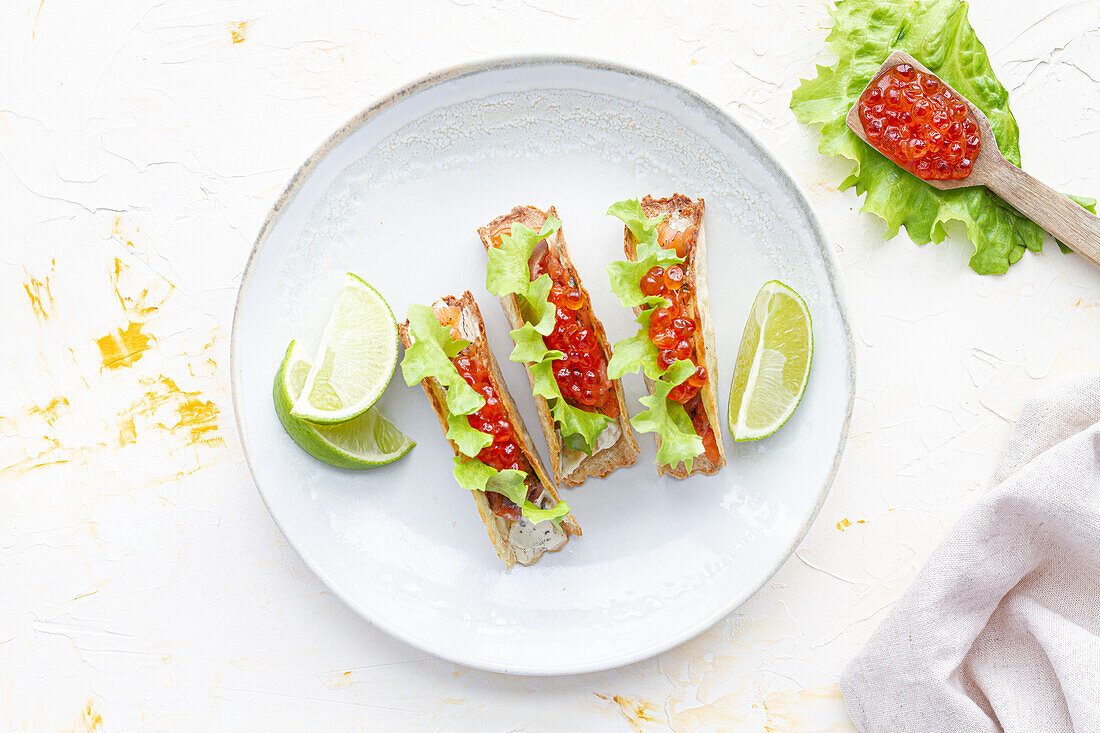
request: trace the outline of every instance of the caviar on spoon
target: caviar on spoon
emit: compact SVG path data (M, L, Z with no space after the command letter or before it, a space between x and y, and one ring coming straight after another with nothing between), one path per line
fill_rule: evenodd
M846 115L846 124L855 134L892 161L935 188L944 189L984 185L1060 241L1100 266L1100 218L1006 160L1001 154L988 119L980 109L905 52L895 51L888 57Z

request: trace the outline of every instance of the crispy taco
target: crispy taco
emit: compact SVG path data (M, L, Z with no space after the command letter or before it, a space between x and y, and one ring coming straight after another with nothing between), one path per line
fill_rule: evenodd
M613 377L641 370L650 394L641 400L647 409L632 419L634 430L656 434L658 474L684 478L694 473L714 474L726 464L716 391L717 365L707 286L703 199L693 202L687 197L676 193L670 198L621 201L611 206L607 213L625 222L624 249L627 259L607 266L612 289L624 305L634 309L640 328L637 334L618 343L607 372Z
M470 491L497 555L510 567L515 563L526 565L536 562L544 553L559 550L571 537L582 533L566 502L559 500L554 484L550 481L487 344L481 313L468 290L460 299L448 296L431 306L411 305L406 322L397 327L406 352L401 367L407 385L422 384L455 455L453 474L460 485Z
M578 486L590 476L605 477L617 468L632 465L640 452L631 429L620 380L607 377L607 365L612 353L602 324L593 311L589 297L571 257L554 207L546 212L532 206L518 206L477 230L488 255L487 288L497 296L511 326L515 346L510 359L524 364L549 452L550 466L559 485Z

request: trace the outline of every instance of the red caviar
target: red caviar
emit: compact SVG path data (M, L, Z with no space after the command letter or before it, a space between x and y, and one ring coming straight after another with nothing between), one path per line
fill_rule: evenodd
M665 268L656 265L644 275L640 283L641 291L648 296L660 296L669 300L671 304L652 309L648 334L649 338L658 349L658 365L665 370L678 360L689 360L696 364L695 334L699 326L690 309L691 286L686 284L683 266L675 264ZM670 390L669 399L684 405L694 397L707 380L707 371L705 366L698 364L695 373L684 382ZM683 250L685 257L693 240L694 226L682 232L676 232L663 223L659 229L659 240L663 247Z
M615 398L613 382L607 377L607 357L584 309L587 303L586 294L574 280L569 270L563 266L559 258L546 247L541 245L535 251L530 264L532 280L547 272L552 282L548 300L556 307L554 330L545 337L546 347L563 352L564 358L552 361L552 372L566 402L585 411L602 413L613 418L618 417L618 403ZM492 240L497 247L507 228L494 233Z
M981 134L977 123L964 100L946 87L936 76L919 70L903 62L883 72L864 91L859 100L859 116L865 133L870 143L892 161L920 178L930 180L952 180L964 178L970 174L981 147Z
M686 359L696 364L696 372L669 392L668 398L684 406L691 418L696 431L703 439L706 456L717 463L719 457L715 436L698 395L699 389L707 383L708 375L706 367L698 362L695 338L699 325L691 304L692 288L685 280L684 266L675 264L665 268L656 265L644 275L639 286L645 295L665 297L671 304L652 309L648 333L649 339L658 349L658 365L665 370L678 360ZM676 250L679 256L687 258L695 236L694 225L679 233L663 222L659 228L659 241L663 247Z
M493 442L478 453L477 459L498 470L512 469L522 471L530 475L532 470L517 441L514 427L507 417L504 407L491 379L488 367L477 358L469 354L469 347L452 360L457 370L466 382L485 399L485 405L480 410L468 416L469 425L476 429L492 436ZM517 521L521 515L520 509L506 497L495 492L486 492L493 513ZM532 501L537 500L540 489L537 484L529 489L527 498Z
M700 399L697 395L685 408L691 417L696 433L702 437L703 441L705 456L713 462L718 462L721 457L718 450L716 435L710 424Z

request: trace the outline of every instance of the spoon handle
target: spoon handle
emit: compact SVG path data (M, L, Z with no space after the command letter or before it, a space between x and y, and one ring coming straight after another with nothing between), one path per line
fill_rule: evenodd
M986 185L1024 215L1067 246L1100 266L1100 216L1092 214L1075 202L1007 161L989 171Z

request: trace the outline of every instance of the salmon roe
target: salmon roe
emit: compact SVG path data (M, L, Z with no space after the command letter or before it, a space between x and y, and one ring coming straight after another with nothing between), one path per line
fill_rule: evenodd
M648 334L650 340L658 349L658 365L665 370L678 360L688 360L697 365L695 373L668 393L668 398L684 406L696 431L703 439L706 456L713 461L719 460L715 435L698 394L700 388L708 382L707 368L698 362L695 345L695 335L699 327L692 306L692 286L685 281L684 267L678 263L665 268L656 265L641 278L640 287L644 295L663 297L670 301L669 305L652 309ZM658 228L658 240L663 247L676 250L679 257L687 258L695 237L695 226L690 226L680 233L663 223Z
M707 417L700 396L696 397L684 407L691 417L693 426L696 432L703 440L705 456L713 462L718 462L720 458L716 435Z
M555 321L553 331L545 337L546 347L563 352L564 357L552 362L552 372L560 390L567 403L585 411L602 413L612 418L618 417L619 411L613 383L607 376L607 357L584 309L587 302L585 293L574 280L571 273L545 244L539 244L532 256L530 266L532 280L548 273L552 282L548 300L555 306ZM498 231L493 238L494 244L498 244L503 233Z
M663 370L667 369L678 360L688 360L696 363L695 335L698 325L690 308L692 289L685 281L683 265L675 264L665 268L655 265L642 278L640 284L641 291L648 296L659 296L669 300L671 304L652 309L648 334L650 340L658 349L658 365ZM685 381L671 390L668 398L680 404L685 404L694 397L707 380L706 366L697 363L696 372ZM663 247L678 250L683 247L685 256L693 238L693 226L684 232L676 232L663 223L659 228L659 241Z
M514 427L507 417L504 407L490 377L489 369L477 358L469 354L469 347L451 360L461 377L486 400L484 406L474 413L467 416L470 426L493 437L493 442L478 453L477 459L498 470L512 469L531 474L531 467L518 444ZM495 514L517 521L521 515L520 509L506 497L495 492L486 492L490 506ZM537 500L540 490L537 484L529 488L527 499L533 501Z
M980 150L982 140L979 128L966 103L935 76L903 62L887 70L878 76L861 95L858 108L861 124L869 142L889 159L920 178L928 180L955 180L969 176Z

